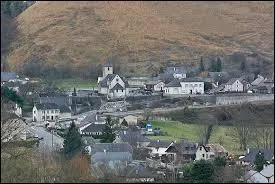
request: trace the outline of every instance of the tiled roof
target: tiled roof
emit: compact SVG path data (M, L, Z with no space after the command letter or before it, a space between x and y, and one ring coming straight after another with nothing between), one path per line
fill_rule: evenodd
M115 161L128 161L128 162L132 160L132 154L128 152L105 152L107 153L101 152L95 152L97 153L93 154L91 158L92 158L92 162L98 162Z
M193 77L191 78L184 78L179 81L181 82L203 82L203 79L198 77Z
M82 132L103 132L105 125L106 124L95 124L93 123L89 125L89 126L82 130Z
M209 147L211 151L216 152L223 152L224 153L228 151L221 145L219 144L206 144L205 146L206 148Z
M194 142L184 141L186 140L179 142L173 144L173 145L177 151L178 152L182 154L189 152L187 153L189 154L196 154L197 149L198 145L198 143ZM188 150L185 149L188 147ZM193 148L195 149L190 149Z
M245 155L246 156L242 159L247 162L251 162L253 163L257 154L259 153L259 151L264 154L265 159L267 160L271 160L274 154L273 150L267 149L262 149L250 148L249 151L249 153Z
M168 141L156 140L152 140L148 146L149 147L155 147L156 148L157 147L168 148L170 144L174 142L172 141Z
M126 169L126 177L129 178L151 178L153 177L153 173L152 173L151 169L148 168L141 164L129 164Z
M70 108L68 106L62 105L58 105L54 103L37 103L39 104L35 104L36 108L39 110L44 110L55 109L59 109L61 113L67 112L71 112Z
M102 87L108 87L107 83L108 79L110 82L115 78L116 74L108 74L103 80L99 82L99 85Z
M99 144L95 144L95 146L94 151L97 152L104 152L105 149L106 151L107 152L128 152L132 154L133 153L133 149L132 146L127 143L97 143Z
M128 131L123 131L119 132L119 136L123 142L129 142L127 143L138 142L150 142L150 140L144 136L142 135L141 134L139 131L135 131L127 130Z
M178 79L174 79L174 80L165 85L165 87L181 87L180 81Z
M232 78L225 84L227 85L231 85L237 80L239 79L237 78Z
M124 88L118 83L110 90L123 90Z

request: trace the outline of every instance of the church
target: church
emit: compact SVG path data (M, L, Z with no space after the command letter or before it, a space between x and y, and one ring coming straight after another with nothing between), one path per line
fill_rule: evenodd
M98 77L98 93L101 94L107 95L107 98L123 98L127 96L129 92L129 86L127 82L124 78L119 76L118 74L114 74L113 71L113 67L111 63L108 63L103 66L103 75L102 77Z

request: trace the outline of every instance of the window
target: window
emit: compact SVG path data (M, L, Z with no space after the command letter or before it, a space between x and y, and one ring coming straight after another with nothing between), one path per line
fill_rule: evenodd
M118 92L118 89L115 91Z
M117 77L116 79L117 83L119 80Z
M54 110L51 110L51 113L54 113Z
M188 84L185 84L185 87L188 87Z
M49 110L47 110L47 113L49 113Z
M189 148L189 147L185 147L185 148L188 152Z
M55 113L58 113L58 110L55 110Z
M44 114L45 112L43 109L42 113Z
M58 116L55 116L55 119L58 119Z
M200 147L200 151L202 151L202 147Z
M199 84L199 87L202 87L202 84Z
M108 72L110 70L109 66L108 68Z
M36 111L34 109L33 113L36 114Z
M46 119L49 120L50 118L50 116L46 116Z
M42 116L42 120L44 121L45 120L45 116Z
M195 88L196 87L199 85L195 84Z
M205 154L202 154L203 159L205 156Z
M206 160L208 158L208 154L206 154Z
M123 88L122 91L123 93Z

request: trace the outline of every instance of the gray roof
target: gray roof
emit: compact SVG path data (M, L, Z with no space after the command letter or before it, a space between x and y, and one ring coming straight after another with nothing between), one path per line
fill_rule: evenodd
M35 104L36 108L39 110L46 110L55 109L59 109L61 113L67 112L71 112L70 108L68 106L62 105L58 105L54 103L37 103L39 104Z
M239 80L239 78L232 78L225 84L227 85L231 85L237 80Z
M129 164L126 169L126 177L129 178L153 178L153 174L151 169L147 167L146 167L142 164Z
M124 88L118 83L110 90L123 90Z
M101 152L95 152L97 153L93 154L91 158L92 158L92 162L107 161L131 161L132 159L132 154L128 152L105 152L107 153Z
M102 87L108 87L107 83L108 79L110 82L115 78L116 74L108 74L103 80L99 82L99 85Z
M131 143L134 142L150 142L150 140L144 136L138 131L127 130L126 132L125 130L126 135L125 133L124 135L124 131L119 132L119 136L122 141L125 142Z
M81 121L84 122L90 123L101 122L101 123L105 122L105 118L99 116L95 114L87 116Z
M111 62L105 62L104 65L104 67L112 67L113 66Z
M105 124L95 124L93 123L91 124L81 131L84 132L86 133L87 132L103 132L104 128L105 128Z
M99 144L95 144L94 151L97 152L104 152L105 149L106 151L107 152L128 152L132 154L133 153L133 149L132 146L127 143L97 143Z
M8 81L14 79L18 78L17 77L17 74L13 72L1 72L1 81Z
M164 86L167 87L181 87L180 81L177 79L175 79L173 80Z
M263 176L268 177L274 176L274 164L271 164L267 166L260 172Z
M191 78L184 78L179 81L181 82L203 82L203 79L198 77L193 77Z
M157 147L168 148L170 144L174 142L172 141L168 141L156 140L152 140L148 146L149 147L155 147L156 148Z
M247 153L243 159L244 161L254 163L254 161L256 156L259 152L259 151L264 154L265 159L267 160L271 160L274 154L273 150L267 149L261 149L251 148L248 154Z
M166 84L172 81L174 78L173 74L162 73L160 74L159 74L157 78L156 79L156 80L160 80L164 82Z
M173 147L176 149L171 150L171 152L175 151L181 154L196 154L197 149L198 147L198 143L194 142L191 142L184 140L180 142L178 142L173 144ZM168 152L170 152L169 150Z

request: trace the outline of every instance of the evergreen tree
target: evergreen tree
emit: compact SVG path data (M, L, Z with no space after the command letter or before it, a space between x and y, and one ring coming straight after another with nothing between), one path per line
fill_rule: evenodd
M190 175L193 180L193 181L201 183L208 183L212 182L214 178L213 179L214 173L214 166L212 162L205 160L200 160L196 162L195 162L192 167Z
M124 118L121 124L124 126L128 126L128 123Z
M99 142L106 143L112 143L115 139L115 134L112 128L112 124L110 116L108 116L106 120L106 122L103 132L101 136L101 141Z
M200 64L200 72L203 72L205 70L204 67L203 61L203 57L201 57Z
M222 70L222 63L219 57L217 59L216 70L217 72L221 72Z
M263 167L266 162L265 157L264 159L264 154L260 152L255 156L254 164L255 168L255 170L259 172L263 170Z
M159 73L164 73L164 68L162 67L160 67Z
M78 153L82 151L83 142L82 144L81 136L74 122L72 122L71 125L68 130L67 134L65 135L64 144L64 148L63 150L64 154L70 157L71 157Z
M209 71L214 72L217 70L217 65L214 59L211 60L211 64L209 70Z

